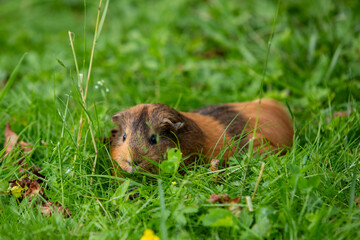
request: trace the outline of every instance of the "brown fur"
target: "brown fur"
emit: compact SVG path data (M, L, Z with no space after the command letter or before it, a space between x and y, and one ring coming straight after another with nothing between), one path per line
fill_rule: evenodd
M179 146L185 158L185 164L189 164L195 160L199 153L203 153L207 160L220 154L225 148L223 159L225 160L235 152L237 147L243 147L253 135L257 116L259 112L254 144L254 148L264 152L271 150L282 149L287 146L291 146L293 133L292 122L285 110L274 100L263 99L259 108L260 100L240 103L232 103L216 106L210 106L187 113L178 111L166 105L158 104L143 104L132 107L113 116L113 121L119 125L119 129L113 130L112 137L111 155L123 170L131 173L138 169L155 173L159 170L154 163L159 163L163 160L167 149ZM158 137L155 145L149 140L154 133ZM122 141L125 133L126 139ZM233 144L235 139L237 144Z
M264 146L265 148L270 145L271 148L282 148L286 146L291 146L293 138L293 131L292 122L288 114L284 110L276 101L269 99L262 99L261 101L260 110L259 107L260 100L256 100L251 102L238 103L234 103L226 104L232 107L235 111L240 112L244 119L248 120L246 131L252 133L247 137L252 137L252 135L255 125L257 115L259 110L259 115L255 140L254 145L257 148L267 142L269 144Z

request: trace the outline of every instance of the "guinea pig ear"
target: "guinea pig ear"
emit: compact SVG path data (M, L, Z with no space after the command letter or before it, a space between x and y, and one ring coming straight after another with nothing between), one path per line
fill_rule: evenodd
M120 124L121 123L122 115L124 114L118 113L112 116L112 121L115 123Z
M176 131L183 127L184 125L184 123L182 122L176 122L174 123L167 118L164 118L162 121L163 125L168 126L173 130Z

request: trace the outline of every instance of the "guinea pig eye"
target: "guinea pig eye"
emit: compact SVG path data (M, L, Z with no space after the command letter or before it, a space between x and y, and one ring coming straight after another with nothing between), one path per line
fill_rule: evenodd
M157 139L155 135L154 134L152 135L151 136L149 140L151 145L152 144L153 145L157 143Z
M125 141L127 137L126 132L123 136L123 141Z

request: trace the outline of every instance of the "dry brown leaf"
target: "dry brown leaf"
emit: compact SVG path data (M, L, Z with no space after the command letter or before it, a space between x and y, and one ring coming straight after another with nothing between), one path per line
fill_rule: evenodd
M25 171L28 169L28 165L25 163L21 163L23 162L17 164L21 165L20 166L19 169L19 173L27 172Z
M29 197L29 202L35 195L39 194L43 197L45 197L44 193L44 189L42 188L40 184L42 183L45 178L45 176L38 172L42 169L36 166L28 168L26 164L24 164L19 168L19 172L24 174L23 175L20 179L14 179L9 181L10 185L9 190L10 194L14 195L17 198L21 200L27 196Z
M20 142L20 146L25 154L26 153L27 153L31 151L32 149L32 148L29 143L27 143L23 141Z
M237 197L233 199L228 196L229 195L223 194L216 194L212 193L208 200L208 201L212 203L218 203L222 204L227 203L225 204L232 203L239 203L240 199L240 197Z
M28 168L28 171L32 173L33 174L38 177L37 181L40 183L44 182L43 181L42 179L45 179L45 176L40 173L38 173L42 170L41 168L37 166L33 166L33 167Z
M360 197L354 196L354 201L359 208L360 206Z
M54 204L50 201L46 202L43 202L41 208L41 214L44 216L51 216L51 214L53 210L52 205Z
M209 59L214 58L223 57L227 54L226 53L224 50L220 49L211 49L209 50L204 52L198 53L199 56L203 58Z
M42 215L45 216L50 216L54 214L59 213L63 215L65 217L70 217L72 214L70 210L66 207L63 207L60 203L56 202L55 203L55 204L50 201L48 201L42 203L41 212Z
M24 178L20 180L14 179L9 181L9 183L13 183L10 186L11 188L15 186L21 186L22 188L26 188L24 187L30 185L31 181L29 177L24 177Z
M220 160L216 159L212 159L210 163L210 170L213 171L217 171L219 170L219 166Z
M346 112L337 112L333 113L333 118L339 117L343 117L348 116L348 113Z
M216 172L213 175L214 180L217 181L218 179L218 173L217 171L219 170L219 166L220 160L216 159L212 159L210 163L210 169L212 172Z
M9 190L10 194L14 195L20 201L27 197L28 197L29 203L35 197L40 194L41 198L38 198L37 204L33 205L41 208L41 212L43 216L51 216L56 213L61 213L64 217L68 217L72 215L71 211L67 208L62 206L60 203L56 202L55 204L50 201L46 201L47 197L45 195L45 191L41 184L45 176L38 172L42 169L35 166L30 168L26 169L33 174L26 172L21 179L14 179L9 181L10 185ZM25 172L25 170L22 171Z
M18 141L18 135L14 132L11 130L10 123L7 123L5 129L5 140L4 144L5 152L5 156L10 152L11 152L16 145Z
M32 198L38 194L42 196L44 196L44 190L37 181L33 180L29 185L28 190L24 193L26 194L24 195L29 197L29 201L31 201L31 197Z
M27 176L19 180L16 179L9 181L10 185L9 192L17 198L21 200L25 198L26 196L29 197L29 201L31 201L33 197L37 195L38 194L44 197L44 190L41 186L40 184L43 180L35 179L31 179Z
M7 123L5 130L5 141L4 146L5 150L5 154L0 160L0 161L4 158L18 145L21 149L22 153L22 157L17 160L16 164L20 165L19 171L22 175L21 179L16 179L10 180L9 193L15 196L20 202L27 196L30 202L35 196L40 195L41 197L35 206L40 207L42 215L46 216L50 216L55 213L59 213L66 217L73 215L68 208L62 206L60 203L56 202L55 204L50 201L45 202L47 198L45 194L44 188L42 188L41 184L45 178L45 176L38 172L42 169L36 166L30 167L25 163L23 163L24 159L23 154L31 152L33 148L27 143L23 141L20 141L18 135L13 131L11 129L10 123ZM43 145L47 145L47 143L42 141Z
M240 201L240 197L232 198L225 194L216 194L212 193L208 200L211 203L216 204L214 203L225 204L238 204ZM240 206L235 205L231 205L229 206L225 206L222 208L228 208L235 216L239 216L240 213L242 209Z
M11 129L10 123L7 123L5 129L5 143L4 141L5 154L1 159L0 157L0 161L3 159L18 145L21 147L23 153L27 153L31 151L33 149L32 148L29 143L22 141L19 142L19 138L17 134ZM18 164L20 164L23 162L21 161L20 160Z

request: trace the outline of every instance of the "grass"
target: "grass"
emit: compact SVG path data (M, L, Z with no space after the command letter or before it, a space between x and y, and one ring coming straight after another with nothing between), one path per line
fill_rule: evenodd
M360 209L353 196L359 197L359 146L360 126L359 122L360 70L359 64L360 42L359 14L360 6L359 1L280 1L275 24L277 2L268 0L239 2L214 0L204 1L183 0L173 1L110 1L106 17L96 44L87 98L87 111L91 120L98 151L96 168L93 174L95 154L88 122L84 126L81 141L77 142L79 123L83 110L68 32L73 32L74 44L80 73L87 73L95 27L98 2L71 0L61 1L20 0L1 2L0 18L7 20L0 27L0 80L8 78L16 67L17 73L8 81L14 83L4 92L1 87L0 128L11 122L13 130L35 147L25 160L28 164L39 165L46 178L46 194L52 202L60 201L74 213L69 219L59 216L43 217L38 209L24 201L18 204L14 197L0 195L0 239L7 239L140 239L145 229L151 229L163 239L359 239ZM120 185L111 174L112 167L108 151L100 139L108 135L114 126L111 121L112 114L139 103L162 102L186 112L206 105L257 99L262 91L265 96L286 102L293 112L296 131L293 148L284 156L253 157L246 172L248 157L240 154L230 160L230 167L215 181L207 165L199 165L184 175L160 175L150 179L141 175ZM240 204L244 208L236 218L220 204L212 204L207 201L211 193L226 194L233 198L243 194ZM2 169L16 159L15 153L0 163L0 192L8 188L8 180L18 177L17 166ZM263 161L266 165L252 203L254 211L249 211L245 196L253 196ZM349 112L349 117L333 118L334 112ZM16 66L25 52L27 52L21 64ZM133 193L139 193L139 198L131 199ZM270 49L268 39L273 32ZM219 219L224 226L216 226Z

